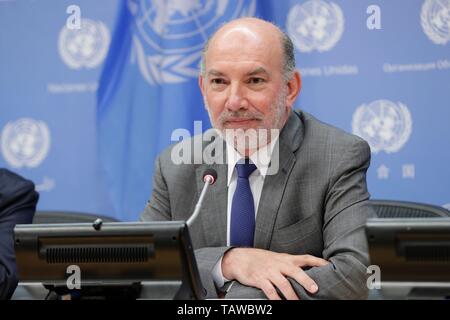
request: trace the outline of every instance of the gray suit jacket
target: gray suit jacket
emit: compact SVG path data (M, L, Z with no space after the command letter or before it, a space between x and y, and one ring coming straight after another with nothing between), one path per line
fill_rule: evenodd
M370 161L370 149L365 141L319 121L305 112L293 111L281 132L279 140L280 161L278 174L266 176L257 213L254 242L256 248L297 255L308 254L323 258L331 262L327 266L311 268L305 272L319 285L319 291L312 296L295 281L289 278L300 299L348 299L367 298L366 269L368 263L368 253L364 227L367 216L371 213L367 201L369 197L366 184L366 174ZM227 211L227 164L189 164L175 165L171 160L172 145L158 157L155 166L152 197L141 216L141 220L187 220L192 212L203 185L202 174L206 168L213 167L218 173L218 179L206 195L200 215L190 231L201 276L209 297L217 297L210 271L228 249L226 245ZM235 282L226 298L265 298L263 292L259 289L245 286Z

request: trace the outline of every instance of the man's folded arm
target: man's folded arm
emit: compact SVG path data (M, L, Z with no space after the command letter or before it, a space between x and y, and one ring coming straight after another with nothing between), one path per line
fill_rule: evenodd
M302 300L323 299L367 299L366 276L366 267L351 257L345 256L341 257L333 257L330 264L322 267L316 267L306 270L306 274L314 280L319 288L318 292L314 294L309 293L299 284L291 278L287 277L298 297ZM234 280L233 285L226 295L226 299L268 299L263 291L257 288L246 286ZM339 268L351 268L347 271Z

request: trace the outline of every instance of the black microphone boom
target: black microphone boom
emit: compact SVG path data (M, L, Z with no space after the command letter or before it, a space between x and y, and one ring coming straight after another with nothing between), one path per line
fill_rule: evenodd
M211 168L209 168L204 171L203 176L204 186L201 193L198 201L197 202L193 213L186 223L187 223L188 227L190 227L199 214L204 197L209 186L213 184L217 181L217 171Z

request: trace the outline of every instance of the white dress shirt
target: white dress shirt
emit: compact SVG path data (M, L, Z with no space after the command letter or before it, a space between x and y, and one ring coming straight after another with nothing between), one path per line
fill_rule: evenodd
M264 183L264 180L268 170L274 147L278 139L278 135L275 139L272 139L271 143L263 147L249 156L252 163L255 164L257 169L249 176L249 181L250 187L253 197L255 212L255 220L257 213L260 199ZM234 193L236 189L237 179L237 171L235 166L239 161L245 159L234 148L234 147L227 143L227 164L228 168L227 183L228 188L227 213L227 246L230 246L230 223L232 202ZM229 280L223 277L221 266L222 262L222 257L215 266L213 270L213 279L217 288L222 288ZM232 287L230 286L228 290Z

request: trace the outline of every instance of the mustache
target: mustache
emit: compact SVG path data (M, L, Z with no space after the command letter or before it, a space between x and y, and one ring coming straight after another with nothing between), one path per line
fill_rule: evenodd
M224 123L229 121L246 120L263 120L264 118L263 114L258 112L249 112L248 110L246 111L225 112L220 115L218 119L220 123Z

